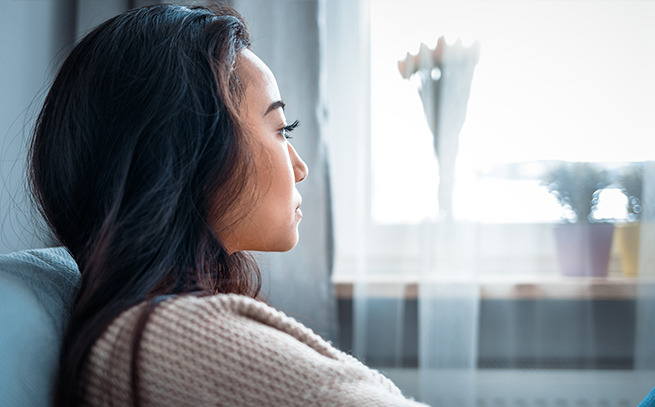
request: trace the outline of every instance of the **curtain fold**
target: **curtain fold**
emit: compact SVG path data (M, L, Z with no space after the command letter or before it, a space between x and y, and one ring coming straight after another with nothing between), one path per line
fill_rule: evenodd
M476 371L478 366L480 293L476 263L477 257L477 225L473 222L458 222L444 217L436 222L425 222L422 226L422 268L419 280L418 301L419 375L421 400L433 406L449 405L475 406Z
M655 160L645 164L643 178L644 182L643 189L643 210L641 224L639 259L636 313L636 329L634 360L635 367L650 383L655 383L655 341L653 341L653 332L655 332L655 209Z

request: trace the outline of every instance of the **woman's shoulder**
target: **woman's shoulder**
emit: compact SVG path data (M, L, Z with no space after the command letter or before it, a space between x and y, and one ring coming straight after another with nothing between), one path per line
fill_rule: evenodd
M159 315L163 314L173 316L196 316L201 317L208 316L222 318L228 318L241 317L258 321L274 321L280 324L297 324L297 322L282 312L261 301L243 295L231 294L216 294L218 295L202 296L191 295L173 296L165 298L157 307L153 315Z
M309 346L320 353L330 357L339 357L339 353L320 337L311 330L293 318L263 302L242 295L230 294L219 294L211 296L198 296L188 295L169 298L159 304L149 319L149 323L156 327L165 329L179 327L185 327L184 331L175 330L178 334L189 335L194 330L199 336L210 330L213 335L232 337L232 333L251 331L255 331L272 334L277 332L287 335ZM280 338L252 337L252 341L263 341L267 339L278 339Z
M256 332L269 335L254 335L249 338L249 343L239 343L241 347L272 339L281 333L287 335L300 342L329 357L339 357L338 352L318 335L293 318L261 301L246 296L234 294L219 294L208 296L184 295L167 297L160 301L147 318L143 335L144 342L181 340L210 336L215 339L223 339L225 345L247 332ZM110 325L101 339L113 343L120 341L120 337L134 330L147 304L141 303L120 314Z
M203 296L191 295L169 296L164 298L158 304L154 311L153 316L159 317L163 316L168 319L195 317L202 318L208 317L217 318L226 318L243 317L256 320L263 319L270 319L288 322L294 321L282 312L277 310L265 303L244 295L230 294L216 294L218 295Z
M169 297L160 302L151 311L143 325L140 321L147 307L147 303L141 303L120 314L108 327L94 345L91 358L92 362L108 362L131 354L133 338L142 325L138 357L145 364L163 362L182 356L189 361L197 358L220 362L224 366L238 354L241 359L239 363L268 363L278 358L277 362L290 358L318 360L327 367L344 362L359 363L352 357L338 350L310 329L284 313L262 302L246 296L231 294L220 294L211 296L182 295Z
M207 318L214 320L219 319L231 320L244 318L256 321L267 322L278 325L295 324L301 325L297 321L278 310L263 302L247 296L235 294L198 295L190 294L174 295L160 297L155 300L156 306L151 308L152 311L147 324L153 323L172 322L186 324L196 322L206 322ZM137 316L149 306L148 302L143 302L128 309L122 313L113 321L112 325L126 326L136 322Z
M350 356L337 350L309 329L285 314L261 302L240 295L221 295L202 297L184 295L166 299L156 306L142 332L138 353L139 391L145 401L143 405L161 405L161 400L167 400L168 405L188 406L215 405L248 406L275 405L297 406L348 405L395 406L416 404L404 399L397 388L384 376L367 368ZM90 358L86 386L86 400L112 400L122 402L131 398L132 343L143 304L130 309L118 317L95 345Z
M227 328L253 324L264 325L284 332L301 340L314 342L322 339L314 332L293 318L263 302L242 295L230 294L220 294L211 296L189 296L175 297L162 302L152 315L153 321L160 319L170 321L183 322L187 324L192 321L200 324L203 329L207 327L208 322L216 323L220 322L223 327Z

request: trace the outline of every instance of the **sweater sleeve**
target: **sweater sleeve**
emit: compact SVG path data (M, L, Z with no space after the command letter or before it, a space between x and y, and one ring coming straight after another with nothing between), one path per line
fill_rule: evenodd
M391 381L376 371L368 368L352 357L337 350L301 324L266 305L241 296L231 295L221 295L212 297L186 297L165 301L152 314L144 332L138 359L140 403L145 406L166 405L187 406L363 406L399 406L416 407L424 405L405 398ZM115 386L118 392L129 392L129 385ZM106 339L122 341L119 337L109 335ZM115 359L117 352L104 352L107 356L113 353ZM129 370L119 368L124 374Z

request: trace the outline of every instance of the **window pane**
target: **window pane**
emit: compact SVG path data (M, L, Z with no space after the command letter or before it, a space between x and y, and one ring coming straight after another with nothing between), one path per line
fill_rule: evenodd
M479 39L482 46L481 56L474 75L466 122L460 135L460 167L481 174L502 164L543 160L598 161L639 161L653 158L655 127L653 118L655 86L652 71L655 61L655 3L640 1L509 1L391 1L375 0L370 3L371 18L372 160L374 178L373 207L374 220L382 222L415 222L436 213L436 183L438 171L432 148L432 137L425 121L415 82L401 79L396 63L408 53L416 54L421 41L433 48L439 36L444 35L450 44L460 37L465 45ZM493 199L488 199L482 213L491 214L489 221L525 221L556 220L551 199L542 187L518 183L501 186L527 192L536 200L531 213L516 212L514 218L493 208ZM461 191L460 202L472 204L476 198Z

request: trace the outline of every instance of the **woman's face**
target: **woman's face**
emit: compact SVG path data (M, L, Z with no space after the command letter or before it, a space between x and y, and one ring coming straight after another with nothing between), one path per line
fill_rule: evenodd
M266 251L286 251L292 249L298 241L298 226L302 216L300 209L301 197L295 186L308 175L308 168L285 137L287 133L284 129L288 125L284 113L284 108L275 78L269 68L250 50L243 50L237 58L237 69L239 76L245 87L245 99L240 113L248 138L248 144L253 150L254 166L252 183L255 189L254 202L242 202L243 208L237 208L238 213L245 213L222 239L225 246L230 252L247 250Z

